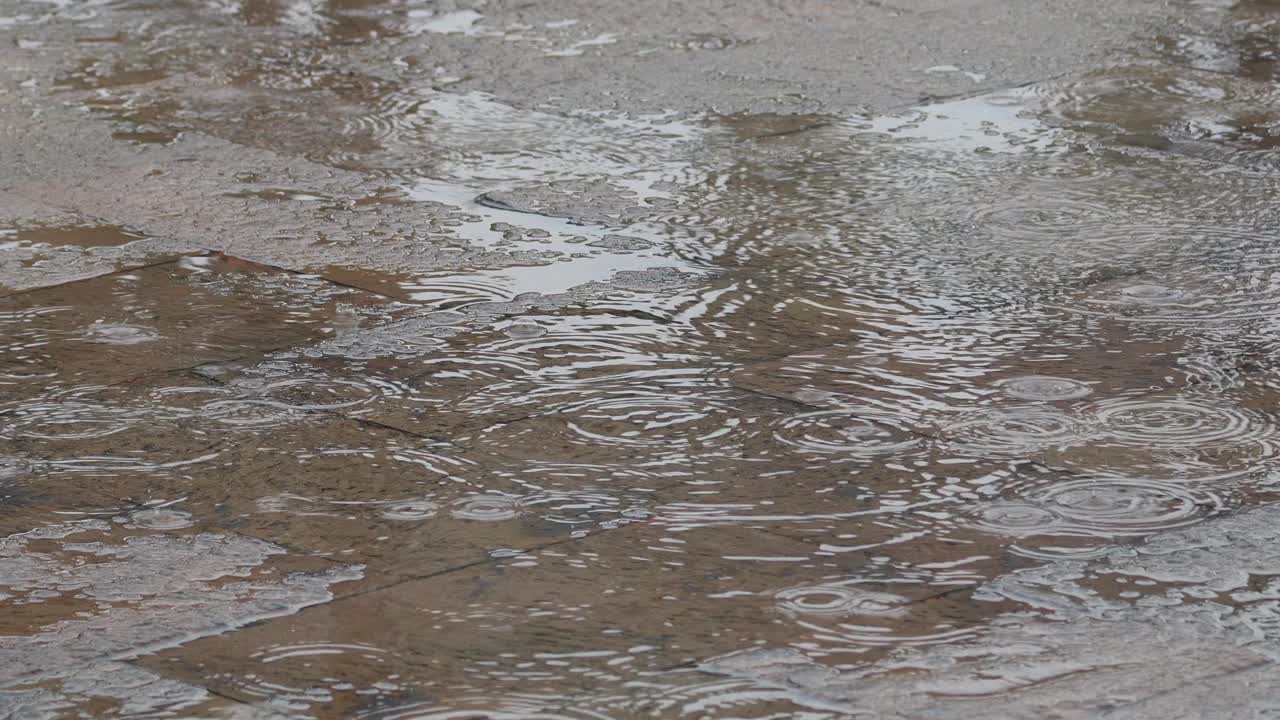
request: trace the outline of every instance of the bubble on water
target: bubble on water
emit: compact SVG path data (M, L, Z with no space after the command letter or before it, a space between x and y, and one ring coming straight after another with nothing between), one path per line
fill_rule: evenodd
M97 343L119 345L128 345L139 344L154 341L161 337L156 331L150 328L120 323L95 323L86 332L86 337L89 341Z
M963 455L1005 457L1019 457L1045 450L1073 445L1088 439L1094 432L1093 424L1043 405L985 410L968 414L939 428L939 434L948 448Z
M438 504L425 499L401 501L387 505L381 511L381 516L385 519L396 521L417 521L434 516L438 510Z
M902 614L908 602L906 598L893 594L873 591L853 585L819 585L792 588L778 592L775 596L780 608L789 613L835 617L855 615L890 616Z
M513 519L520 514L520 504L517 498L499 495L485 495L465 499L457 502L450 513L456 519L495 522Z
M128 515L126 527L139 529L160 530L173 530L191 527L194 523L191 513L168 508L153 508L133 512Z
M891 416L881 411L842 409L808 413L791 417L781 422L773 434L775 438L788 446L804 451L868 458L887 455L900 455L922 447L923 439L898 424Z
M1260 443L1272 437L1276 429L1270 421L1247 410L1231 407L1222 399L1212 403L1194 398L1171 398L1103 401L1092 410L1110 440L1137 447L1177 450Z
M1089 395L1093 391L1087 384L1066 378L1047 376L1028 376L1001 381L998 386L1005 394L1022 400L1051 402L1076 399Z
M520 339L534 338L544 335L548 330L536 322L532 321L521 320L512 323L505 329L505 333L510 337Z

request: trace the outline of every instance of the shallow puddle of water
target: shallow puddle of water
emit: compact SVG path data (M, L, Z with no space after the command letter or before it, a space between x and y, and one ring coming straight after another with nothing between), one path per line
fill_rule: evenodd
M55 246L70 245L81 247L95 247L123 245L145 237L117 226L63 226L61 227L30 227L17 229L10 236L17 242Z
M1165 681L1241 671L1277 653L1267 524L1249 513L1275 499L1278 262L1275 225L1274 11L1265 3L1196 7L1185 29L1094 73L877 116L772 114L687 117L519 109L480 93L460 93L428 66L433 42L528 43L556 63L600 52L615 40L574 22L500 27L479 10L367 2L248 2L23 9L25 33L43 23L74 48L51 86L25 89L111 127L134 193L96 206L127 216L70 224L1 216L0 379L0 655L28 658L0 681L0 717L187 716L418 718L967 717L977 697L1022 718L1035 706L1101 713L1091 681L1111 700L1178 691ZM154 253L152 223L232 252ZM697 34L670 40L680 52L731 49L738 39ZM232 147L255 162L204 158ZM1160 679L1133 669L1171 663ZM74 257L78 275L52 279Z
M338 313L376 312L386 302L380 297L329 284L318 278L294 275L226 256L190 256L171 262L0 298L0 323L6 327L3 373L0 379L13 397L30 396L60 388L74 393L76 385L107 385L155 372L179 370L206 362L234 359L337 333Z

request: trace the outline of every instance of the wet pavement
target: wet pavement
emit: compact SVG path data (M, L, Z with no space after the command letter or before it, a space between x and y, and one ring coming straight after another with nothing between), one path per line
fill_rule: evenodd
M280 0L13 0L0 4L0 562L0 717L477 719L790 718L1269 718L1280 712L1280 561L1275 548L1280 494L1280 209L1280 5L1271 2L1055 3L1052 9L977 2L531 4Z

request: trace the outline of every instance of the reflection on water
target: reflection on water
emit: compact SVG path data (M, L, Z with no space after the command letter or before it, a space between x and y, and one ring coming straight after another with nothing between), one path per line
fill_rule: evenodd
M1209 598L1215 628L1253 623L1255 643L1277 641L1263 606L1275 589L1193 572L1208 550L1230 545L1211 529L1274 499L1280 259L1274 203L1277 137L1275 9L1266 3L1200 4L1187 28L1095 73L878 116L640 116L519 109L478 93L459 93L405 49L439 41L530 43L552 62L572 62L615 42L573 20L507 27L476 9L419 3L246 1L242 2L27 4L12 23L23 28L133 27L119 38L85 43L44 94L112 128L131 154L190 152L183 134L309 162L310 174L245 167L191 191L235 208L235 251L152 254L146 222L0 220L0 602L5 607L0 653L23 659L0 676L1 717L207 715L223 701L289 717L428 718L844 717L906 709L949 718L937 699L1030 692L1114 665L1139 664L1142 612ZM1088 667L1055 655L1027 612L1122 621ZM1180 572L1160 564L1159 542L1201 549ZM672 47L721 51L739 40L694 33ZM163 199L177 206L139 220L185 217L190 195ZM214 204L189 213L219 233ZM907 669L929 679L910 691L896 679ZM1098 638L1070 635L1064 646L1088 649Z

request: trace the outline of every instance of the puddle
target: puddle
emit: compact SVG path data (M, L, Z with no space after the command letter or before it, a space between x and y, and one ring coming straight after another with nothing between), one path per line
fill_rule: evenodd
M0 716L211 716L223 712L358 718L968 717L978 697L1000 716L1109 714L1280 658L1269 504L1277 499L1280 266L1271 196L1280 137L1274 12L1266 3L1200 4L1183 26L1093 71L887 113L639 113L508 102L472 89L492 47L519 49L567 78L603 60L746 56L769 39L744 24L623 35L579 17L504 14L492 5L257 2L21 7L19 51L38 81L11 90L80 157L82 135L107 143L74 180L17 175L0 211L0 540L0 655L26 659L0 681ZM949 57L908 69L974 91L995 70Z
M342 305L368 312L385 304L384 298L225 256L194 256L129 272L118 273L0 298L0 324L6 328L4 385L19 396L42 390L71 389L77 384L113 383L154 372L185 368L205 362L234 359L253 352L284 347L333 334L335 315Z
M69 245L81 247L106 247L123 245L143 238L144 236L117 226L64 226L60 227L29 227L16 230L10 235L15 241L40 245L63 246Z

